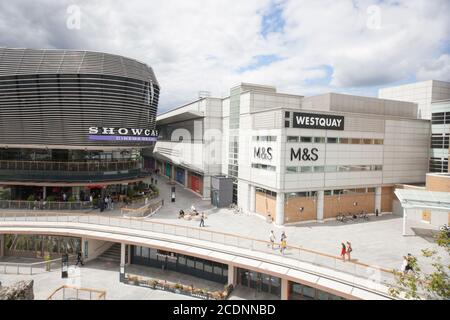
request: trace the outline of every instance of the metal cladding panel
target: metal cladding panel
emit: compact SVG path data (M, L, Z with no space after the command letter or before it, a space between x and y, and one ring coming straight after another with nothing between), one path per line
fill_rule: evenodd
M131 141L105 141L89 140L89 127L97 127L155 129L155 121L159 97L159 85L152 69L145 64L121 56L95 52L66 50L41 50L0 48L0 145L50 145L93 146L148 146L149 142Z

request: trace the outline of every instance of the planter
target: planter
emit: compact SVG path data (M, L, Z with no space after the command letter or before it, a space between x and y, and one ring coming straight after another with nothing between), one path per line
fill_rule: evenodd
M149 288L155 290L160 290L194 297L205 300L223 300L227 299L232 290L232 286L227 286L224 291L205 292L205 290L197 289L185 286L179 284L171 283L167 282L163 284L159 281L150 279L151 280L143 280L138 278L134 276L130 276L123 281L124 283L144 287Z

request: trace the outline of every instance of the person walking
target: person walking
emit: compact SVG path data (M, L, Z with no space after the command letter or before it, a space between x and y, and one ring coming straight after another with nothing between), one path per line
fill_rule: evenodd
M346 250L347 256L349 261L351 261L351 257L352 247L350 242L348 241L346 242L347 246Z
M200 227L205 227L204 219L205 217L204 218L204 214L202 211L201 216L200 223Z
M276 238L273 230L271 230L269 235L269 239L270 243L272 249L274 249L274 245Z
M82 253L79 251L77 255L77 261L75 265L76 266L78 266L78 264L81 264L81 266L84 266L84 263L82 257Z
M90 194L89 199L90 205L92 209L94 209L93 196L94 195Z
M285 250L287 246L286 239L286 237L282 239L280 245L280 251L283 256L285 251Z
M343 260L344 263L345 261L345 257L346 253L347 253L345 244L343 243L341 243L342 248L341 249L341 256Z
M280 236L281 241L284 240L288 239L287 238L286 233L285 235L285 231L282 231L281 238Z

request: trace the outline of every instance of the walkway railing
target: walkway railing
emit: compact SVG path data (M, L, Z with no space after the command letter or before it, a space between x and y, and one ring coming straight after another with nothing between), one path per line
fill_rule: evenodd
M38 273L47 272L54 270L61 269L61 258L55 259L46 261L30 263L6 262L0 262L0 273L9 274L30 274L30 275Z
M162 199L155 202L151 203L144 204L144 205L138 208L131 208L125 207L121 208L121 212L122 216L127 217L133 217L138 218L149 217L151 216L159 210L164 204L164 199Z
M0 221L24 221L74 223L78 223L125 228L134 230L147 231L178 236L207 241L214 243L246 249L268 254L272 256L281 256L322 267L346 273L350 275L370 280L375 283L392 283L394 278L392 270L355 261L349 261L343 262L340 257L324 253L294 245L287 245L284 256L280 253L277 245L272 249L270 242L243 236L204 229L160 222L151 221L140 218L126 218L88 214L83 215L43 212L35 212L29 213L23 212L11 213L1 212ZM354 280L349 277L346 281L352 282Z
M67 161L63 162L47 161L30 161L8 160L0 160L0 170L33 171L64 171L85 172L114 171L134 169L139 167L141 161L137 160L116 161L114 160L95 161L91 160L81 161Z
M63 285L56 289L46 300L106 300L106 291L102 290L93 289L87 288L80 288L73 286L67 285Z
M12 209L35 210L87 210L92 208L92 204L88 201L60 202L38 201L12 200L0 200L0 209Z

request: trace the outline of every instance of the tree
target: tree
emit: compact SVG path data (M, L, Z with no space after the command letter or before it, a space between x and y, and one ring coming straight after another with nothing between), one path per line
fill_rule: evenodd
M431 260L431 265L434 270L430 273L423 272L417 262L417 258L412 256L408 259L411 270L406 273L400 271L394 270L396 284L389 288L390 295L394 297L399 297L402 293L406 299L450 299L450 278L449 280L450 265L444 265L441 257L436 250L422 249L422 256L427 259ZM450 240L449 233L445 231L440 231L435 238L435 242L444 249L447 255L450 255Z

